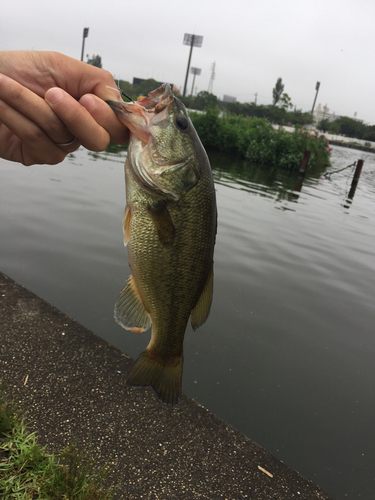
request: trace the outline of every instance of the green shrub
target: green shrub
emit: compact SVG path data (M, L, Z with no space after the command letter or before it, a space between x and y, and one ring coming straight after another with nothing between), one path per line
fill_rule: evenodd
M275 130L267 120L262 118L250 118L241 116L225 115L221 116L218 108L210 108L203 114L191 112L190 116L204 146L210 148L231 153L246 158L253 163L271 166L278 166L289 169L299 169L305 150L311 150L310 165L322 167L329 164L330 150L329 145L324 136L320 136L316 133L310 133L303 128L297 128L293 134L282 130Z

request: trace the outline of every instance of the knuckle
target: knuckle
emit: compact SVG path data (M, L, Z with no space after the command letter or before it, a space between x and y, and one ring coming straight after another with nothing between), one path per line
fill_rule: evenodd
M41 129L39 127L35 126L36 127L30 127L30 128L27 133L27 138L25 138L26 140L32 144L37 144L42 143L46 140L46 136L45 132Z
M108 70L102 69L103 76L103 80L105 78L111 81L113 81L113 77L111 73Z
M59 138L64 137L68 137L72 135L68 132L68 131L66 126L59 120L51 120L48 127L48 134L50 138L54 139L55 137L57 142Z

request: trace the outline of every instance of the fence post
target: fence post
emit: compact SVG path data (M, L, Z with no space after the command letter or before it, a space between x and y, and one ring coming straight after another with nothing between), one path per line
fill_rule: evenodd
M362 170L364 162L364 160L360 159L359 159L357 163L356 169L354 174L352 184L355 182L357 182L357 184L360 177Z
M356 189L362 170L364 162L364 160L360 159L357 162L357 164L353 178L351 186L349 193L347 197L347 201L349 205L345 205L346 208L349 208L351 202L353 200Z
M299 174L305 174L305 172L307 168L308 162L310 157L311 151L307 150L305 150L304 154L300 167Z

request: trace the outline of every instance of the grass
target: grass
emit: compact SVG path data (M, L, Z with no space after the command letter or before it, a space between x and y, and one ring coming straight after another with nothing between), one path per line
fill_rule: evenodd
M36 435L28 430L24 417L16 410L13 405L0 400L0 498L23 500L113 500L116 487L105 489L102 485L109 468L105 468L98 472L93 469L94 460L88 458L88 453L79 451L77 445L68 445L59 456L47 453L45 449L38 444Z

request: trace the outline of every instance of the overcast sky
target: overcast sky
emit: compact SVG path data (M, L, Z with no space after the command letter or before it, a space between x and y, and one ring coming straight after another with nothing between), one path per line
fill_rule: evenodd
M317 103L328 106L330 112L351 117L355 114L367 123L375 124L374 88L375 80L375 0L146 0L138 1L116 0L32 0L9 0L0 12L0 50L55 50L80 59L83 27L89 27L89 35L86 40L85 54L99 54L102 58L103 67L111 72L114 76L131 82L133 77L150 78L175 84L183 90L190 47L183 45L184 33L193 33L204 36L202 47L193 49L191 65L202 69L202 75L195 78L196 91L208 90L212 63L216 61L216 75L213 85L213 93L221 98L226 94L234 96L241 102L253 102L257 93L257 104L271 104L272 91L278 77L282 78L285 89L297 109L310 112L314 99L316 81L321 82ZM190 75L187 90L191 92L192 78Z

